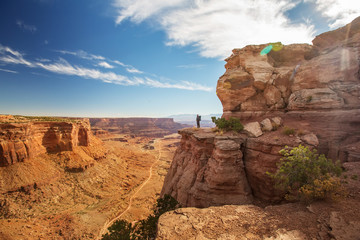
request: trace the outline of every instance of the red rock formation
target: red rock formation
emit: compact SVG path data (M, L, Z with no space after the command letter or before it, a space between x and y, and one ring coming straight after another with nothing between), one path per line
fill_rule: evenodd
M40 154L47 153L56 153L64 151L73 151L75 147L79 146L90 147L99 143L97 139L92 136L89 123L88 121L66 122L35 122L19 123L14 123L0 124L0 166L2 167L7 166L33 158ZM93 140L95 144L91 144Z
M283 194L275 189L272 181L266 172L275 172L277 168L277 163L281 157L279 151L286 146L297 146L300 144L312 147L311 143L316 142L317 138L308 133L300 137L292 135L288 136L283 134L281 128L277 131L268 132L259 137L250 137L245 134L237 134L230 132L222 134L216 133L209 129L201 129L187 128L179 131L182 137L180 145L174 155L174 159L165 179L161 195L170 194L178 200L182 206L201 207L205 207L232 204L244 204L251 203L254 195L257 199L271 202L281 200ZM311 135L315 140L311 139Z
M12 123L0 123L0 193L12 192L21 189L29 189L46 184L59 178L64 171L71 172L81 172L94 165L97 160L105 157L106 152L101 141L92 135L89 122L88 120L81 120L47 121L29 120L25 121L12 119Z
M209 207L207 206L230 204L244 204L252 201L251 191L245 176L244 167L242 159L242 153L240 149L244 142L245 135L235 136L230 135L226 136L217 136L210 130L203 130L198 131L191 128L178 131L182 136L182 140L176 152L171 166L165 179L162 194L171 194L184 206Z
M313 45L301 44L294 44L285 46L279 51L273 51L262 57L259 52L267 45L256 45L247 46L242 49L235 49L230 57L226 59L226 72L219 80L217 86L217 94L223 105L223 115L226 119L231 116L239 118L245 123L271 116L281 116L285 122L300 123L307 129L317 134L320 141L319 149L333 159L340 159L344 162L354 160L354 155L360 160L360 64L359 60L360 46L360 17L344 27L318 36L313 40ZM356 151L352 145L352 154L346 149L350 149L349 142L353 144L354 140L358 142Z
M131 134L140 136L157 137L162 137L169 134L178 132L176 131L182 128L187 127L187 125L174 122L172 118L90 118L90 122L92 127L97 129L101 129L106 131L110 133ZM97 130L96 132L102 133Z
M339 159L343 162L360 161L360 17L343 28L321 35L314 39L314 45L296 44L285 46L279 51L273 51L262 57L259 52L267 45L252 45L233 50L233 54L226 60L226 73L218 79L217 94L223 105L223 118L236 117L244 123L248 137L233 134L221 136L202 130L188 130L179 132L182 136L182 142L175 154L173 162L164 183L162 194L171 194L184 206L206 207L211 205L240 204L251 200L252 196L268 201L280 200L281 194L275 191L271 180L265 172L275 172L277 162L281 159L278 151L286 145L290 146L305 145L316 146L321 153L325 153L331 159ZM281 131L270 132L275 121L280 116L284 124L296 130L296 135L285 136Z

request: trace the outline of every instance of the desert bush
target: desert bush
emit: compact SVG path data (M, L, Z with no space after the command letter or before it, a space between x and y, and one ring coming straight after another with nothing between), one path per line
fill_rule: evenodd
M172 196L168 195L164 195L164 197L158 199L156 204L153 209L153 213L149 215L146 219L141 220L133 225L125 220L120 220L116 221L113 225L108 228L109 232L102 236L102 240L144 240L155 239L156 235L158 219L164 213L175 209L181 207L177 201Z
M344 196L345 194L345 190L342 185L340 178L336 177L330 177L326 179L315 179L313 183L314 184L307 184L303 186L299 189L299 199L305 202L310 202L314 200L315 199L331 199L335 200L340 198Z
M227 121L225 118L221 118L211 117L212 121L213 122L214 122L218 129L226 131L234 131L239 132L243 130L243 128L244 128L239 119L231 117Z
M287 135L287 136L295 134L295 130L294 129L287 126L284 126L283 130L283 134Z
M342 172L342 169L339 162L334 162L331 160L326 158L323 154L319 155L315 149L311 150L307 147L300 145L291 149L292 148L286 147L278 152L284 156L278 164L278 170L274 173L266 173L274 179L276 188L285 192L286 193L285 198L289 200L297 200L312 201L318 199L323 199L328 198L335 199L343 195L344 191L339 178Z

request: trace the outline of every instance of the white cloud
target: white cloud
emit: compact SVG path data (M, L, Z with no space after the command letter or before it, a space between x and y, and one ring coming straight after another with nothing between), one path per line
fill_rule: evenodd
M151 79L146 77L146 81L145 84L151 86L151 87L162 88L173 88L187 90L196 90L209 91L207 92L212 91L212 88L200 85L200 84L193 83L186 81L182 81L181 83L177 84L173 84L160 82L156 80Z
M51 60L43 58L36 58L36 61L43 62L51 62Z
M37 31L37 30L36 26L32 25L28 25L23 22L24 21L18 20L17 19L16 23L21 29L32 32L33 33Z
M90 60L105 60L105 57L98 55L91 54L86 52L82 50L75 51L59 50L55 50L55 52L57 52L61 53L65 55L72 55L83 59Z
M328 18L330 22L329 27L333 29L343 26L349 23L357 17L360 16L360 1L356 0L304 0L307 2L312 2L316 4L316 8L318 12L322 14L324 17Z
M130 73L142 74L143 72L133 67L129 68L126 68L126 71Z
M0 43L0 61L11 64L20 64L25 65L29 67L33 67L33 64L30 62L24 59L22 54L19 52L11 49L11 48L4 46L3 47Z
M50 61L39 58L35 61L26 60L21 53L10 48L0 44L0 62L7 64L18 64L33 68L39 68L53 73L76 76L86 78L100 80L107 83L129 86L135 86L142 85L159 88L171 88L189 90L211 91L211 88L198 84L185 81L180 83L173 84L150 79L148 78L130 77L112 72L103 72L96 69L87 68L70 64L69 62L62 58L55 62ZM0 69L0 70L15 73L15 71ZM134 68L131 71L137 71L140 73L142 72ZM72 54L74 52L64 53L62 54ZM85 56L92 56L94 55L88 54Z
M114 61L113 62L121 66L125 66L123 67L127 66L129 66L117 60L116 60Z
M103 68L111 69L115 67L113 66L108 63L104 61L103 61L99 63L98 62L98 66L105 67Z
M164 12L169 10L175 7L183 5L187 1L181 0L170 0L166 1L162 0L134 0L136 1L130 0L118 0L114 2L114 6L118 8L118 15L116 21L117 24L121 23L124 19L129 18L133 21L139 23L143 21L143 20L156 14L164 13Z
M0 68L0 71L11 73L19 73L16 71L5 69Z
M177 68L190 69L197 69L202 68L206 65L200 64L189 64L187 65L180 65L176 66Z
M115 6L119 8L116 23L120 23L126 19L138 23L148 19L155 20L167 34L168 38L167 45L172 46L185 46L190 45L195 47L203 57L218 57L223 58L230 55L232 49L242 47L249 44L257 44L280 41L285 44L306 42L310 43L313 38L314 32L314 25L299 24L295 25L286 17L284 13L295 6L298 1L288 0L214 0L192 0L156 1L153 6L153 1L139 0L113 0Z

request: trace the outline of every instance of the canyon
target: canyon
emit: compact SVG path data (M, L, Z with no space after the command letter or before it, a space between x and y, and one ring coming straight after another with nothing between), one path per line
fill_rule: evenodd
M133 221L145 218L150 212L160 193L163 181L172 158L173 153L179 141L179 135L173 134L158 138L134 134L112 133L102 130L104 134L94 135L89 119L44 117L31 117L4 115L0 115L0 225L0 239L98 239L111 221L120 215L122 219ZM151 135L151 130L143 128L142 129ZM152 136L160 134L158 128ZM142 126L149 126L147 119Z
M284 45L277 43L247 46L241 49L234 49L232 55L226 59L225 72L217 82L217 95L223 106L223 117L227 119L233 117L241 120L245 128L241 133L225 132L214 129L184 129L179 132L182 138L164 182L161 194L169 194L179 201L182 206L190 208L176 210L161 217L159 222L158 239L356 239L359 235L360 223L355 216L360 216L360 186L358 178L347 181L348 197L337 203L317 203L308 206L298 203L282 204L283 193L274 188L274 183L266 172L275 172L281 157L279 150L286 146L293 147L300 144L314 148L331 159L340 161L347 172L358 176L360 163L360 17L349 24L336 30L319 35L313 41L313 45L305 44ZM265 55L261 53L264 48L271 45L276 47Z
M266 239L270 240L291 239L357 239L360 234L360 127L360 17L344 27L317 36L311 44L290 44L272 43L276 48L266 54L261 54L262 50L270 44L250 45L240 49L234 49L232 55L226 59L225 72L217 82L217 95L223 106L223 118L236 117L244 124L244 130L239 133L212 128L197 128L175 122L170 118L64 118L0 115L0 238L5 240L24 239L98 239L115 220L122 219L132 222L143 219L149 214L158 197L170 194L184 207L164 214L159 218L157 239ZM307 204L283 201L283 192L277 190L267 172L274 172L281 157L278 151L286 146L293 147L300 144L317 149L331 159L340 160L347 176L346 183L347 195L343 200Z
M156 137L162 137L169 134L176 133L178 129L191 126L192 125L183 124L175 122L172 118L89 118L92 127L92 131L93 131L95 135L111 133L114 134L131 134L139 136Z

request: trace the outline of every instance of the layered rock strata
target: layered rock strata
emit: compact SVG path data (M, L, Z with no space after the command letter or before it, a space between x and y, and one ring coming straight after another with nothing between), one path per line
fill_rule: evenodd
M58 119L55 121L49 121L9 119L0 123L0 193L19 191L26 191L57 180L66 172L82 172L95 165L96 161L105 157L106 151L103 145L102 141L93 136L91 132L89 121L85 119L81 120Z
M281 50L272 51L265 55L260 55L261 50L268 45L252 45L239 49L234 49L232 55L226 59L226 72L219 80L217 86L217 95L223 105L223 117L227 118L232 116L240 119L244 123L273 116L281 116L287 123L312 131L318 135L320 141L319 150L334 159L340 159L342 162L360 160L360 63L359 59L360 47L360 17L342 28L317 36L313 41L313 45L303 44L284 45Z
M252 197L268 201L280 200L281 194L275 191L271 180L265 172L274 172L277 168L276 164L280 159L279 150L286 146L310 145L334 160L340 159L342 163L360 161L360 17L344 27L334 31L320 35L313 40L313 45L305 44L280 45L274 50L265 55L259 53L269 44L247 46L241 49L234 49L232 55L226 59L226 73L219 78L217 85L217 95L223 104L223 118L235 117L240 119L244 124L247 135L227 133L221 136L208 130L183 130L179 132L182 136L181 144L175 154L173 162L164 183L162 194L171 194L184 206L206 207L211 205L240 204L251 202ZM285 131L290 130L288 136L283 134L281 129L270 132L276 125L280 126L283 121Z
M181 142L175 153L173 161L165 179L161 195L170 194L178 200L182 206L202 207L215 206L229 204L245 204L253 202L253 197L266 201L277 201L281 199L282 193L274 190L273 182L266 172L275 172L277 168L276 164L281 157L279 150L286 146L297 146L300 144L312 147L309 140L305 137L312 133L306 134L302 137L292 135L288 136L283 134L280 129L277 131L267 132L258 138L250 137L246 134L236 134L231 132L220 134L209 129L200 129L188 128L179 131L182 137Z
M174 122L172 118L90 118L90 122L95 134L100 135L108 133L119 134L133 134L139 136L158 137L162 137L170 134L175 133L180 129L189 126L187 125Z
M2 167L7 166L33 158L40 154L47 153L56 153L64 151L71 151L78 146L90 147L99 143L98 140L93 137L91 133L89 122L83 121L77 123L65 122L36 122L0 124L0 166Z

